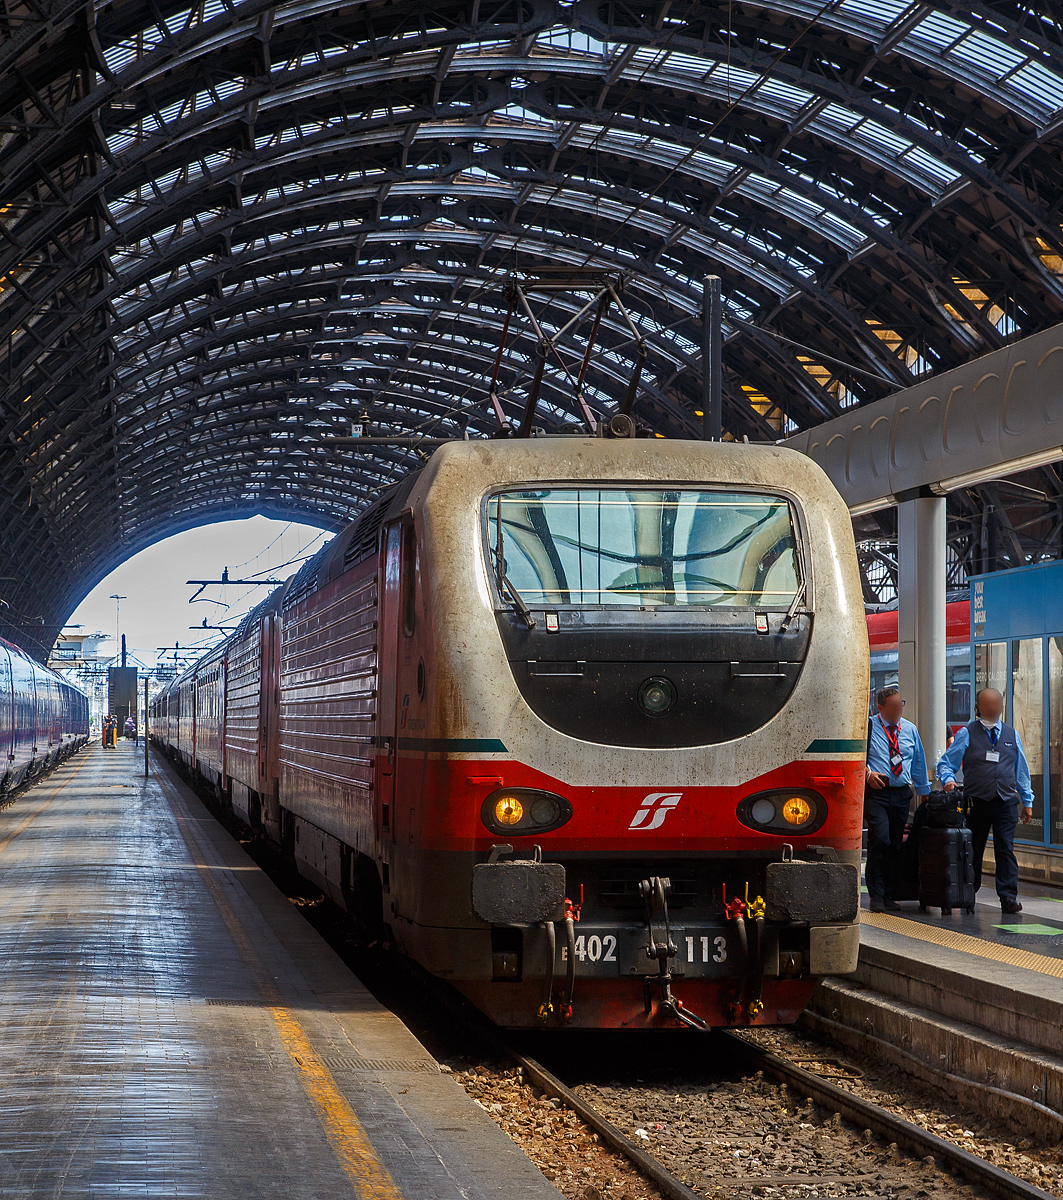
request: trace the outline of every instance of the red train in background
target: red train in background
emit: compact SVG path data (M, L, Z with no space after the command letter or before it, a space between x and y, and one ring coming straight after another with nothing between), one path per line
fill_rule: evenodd
M795 1021L821 976L855 970L868 672L867 631L849 513L826 476L808 458L781 448L642 439L560 438L446 443L423 468L392 487L152 704L151 738L213 786L251 826L286 849L302 873L435 975L448 979L501 1025L644 1029Z
M58 673L38 663L16 646L0 638L0 796L57 763L87 742L90 730L89 703L87 696Z
M949 600L946 607L946 715L948 723L954 730L971 720L970 600L965 598ZM898 683L898 609L894 608L867 614L867 623L870 649L871 697L880 688Z

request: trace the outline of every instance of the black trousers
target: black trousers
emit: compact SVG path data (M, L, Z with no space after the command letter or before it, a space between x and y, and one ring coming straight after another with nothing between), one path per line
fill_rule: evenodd
M865 879L869 897L879 900L891 900L899 874L900 851L913 792L909 785L898 787L887 787L877 791L868 791L865 796L864 815L868 833Z
M967 822L972 834L975 869L974 885L976 890L981 886L982 862L990 830L994 837L994 853L996 864L996 889L1000 899L1017 899L1018 869L1014 848L1014 838L1018 821L1018 805L1016 801L1002 799L998 796L992 799L970 798Z

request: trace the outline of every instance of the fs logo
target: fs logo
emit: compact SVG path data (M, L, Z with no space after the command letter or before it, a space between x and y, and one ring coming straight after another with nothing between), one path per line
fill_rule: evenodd
M639 808L629 826L629 830L655 830L663 825L667 816L680 802L683 793L656 792L648 795L643 799Z

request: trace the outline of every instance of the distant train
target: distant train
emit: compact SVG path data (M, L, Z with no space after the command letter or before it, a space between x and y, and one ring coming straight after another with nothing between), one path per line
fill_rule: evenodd
M946 720L953 729L967 723L971 716L970 600L957 600L946 603ZM870 649L871 696L880 688L898 683L899 663L898 612L895 608L867 614Z
M782 448L659 440L570 438L449 443L380 498L249 616L233 635L175 680L151 705L151 738L215 787L248 823L284 847L303 873L435 975L448 979L500 1025L641 1028L789 1023L800 1014L821 976L855 970L868 672L867 630L849 512L826 476L810 459Z
M41 665L12 644L0 639L0 795L8 792L67 756L87 742L89 735L89 702L87 696L56 672Z

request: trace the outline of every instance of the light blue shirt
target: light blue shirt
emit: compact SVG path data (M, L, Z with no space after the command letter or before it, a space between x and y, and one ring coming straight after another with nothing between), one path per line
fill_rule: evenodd
M885 721L879 713L871 719L871 730L867 758L868 769L886 777L888 786L897 787L911 785L920 796L928 795L931 790L924 750L917 727L910 721L902 717L898 729L898 742L902 760L900 775L893 775L890 760L891 751Z
M952 744L945 752L939 761L936 772L938 778L942 783L953 782L961 765L963 756L970 743L969 729L965 726L959 729ZM1029 768L1020 736L1016 730L1016 784L1025 808L1032 808L1034 799ZM1003 723L1001 717L993 727L999 732Z

